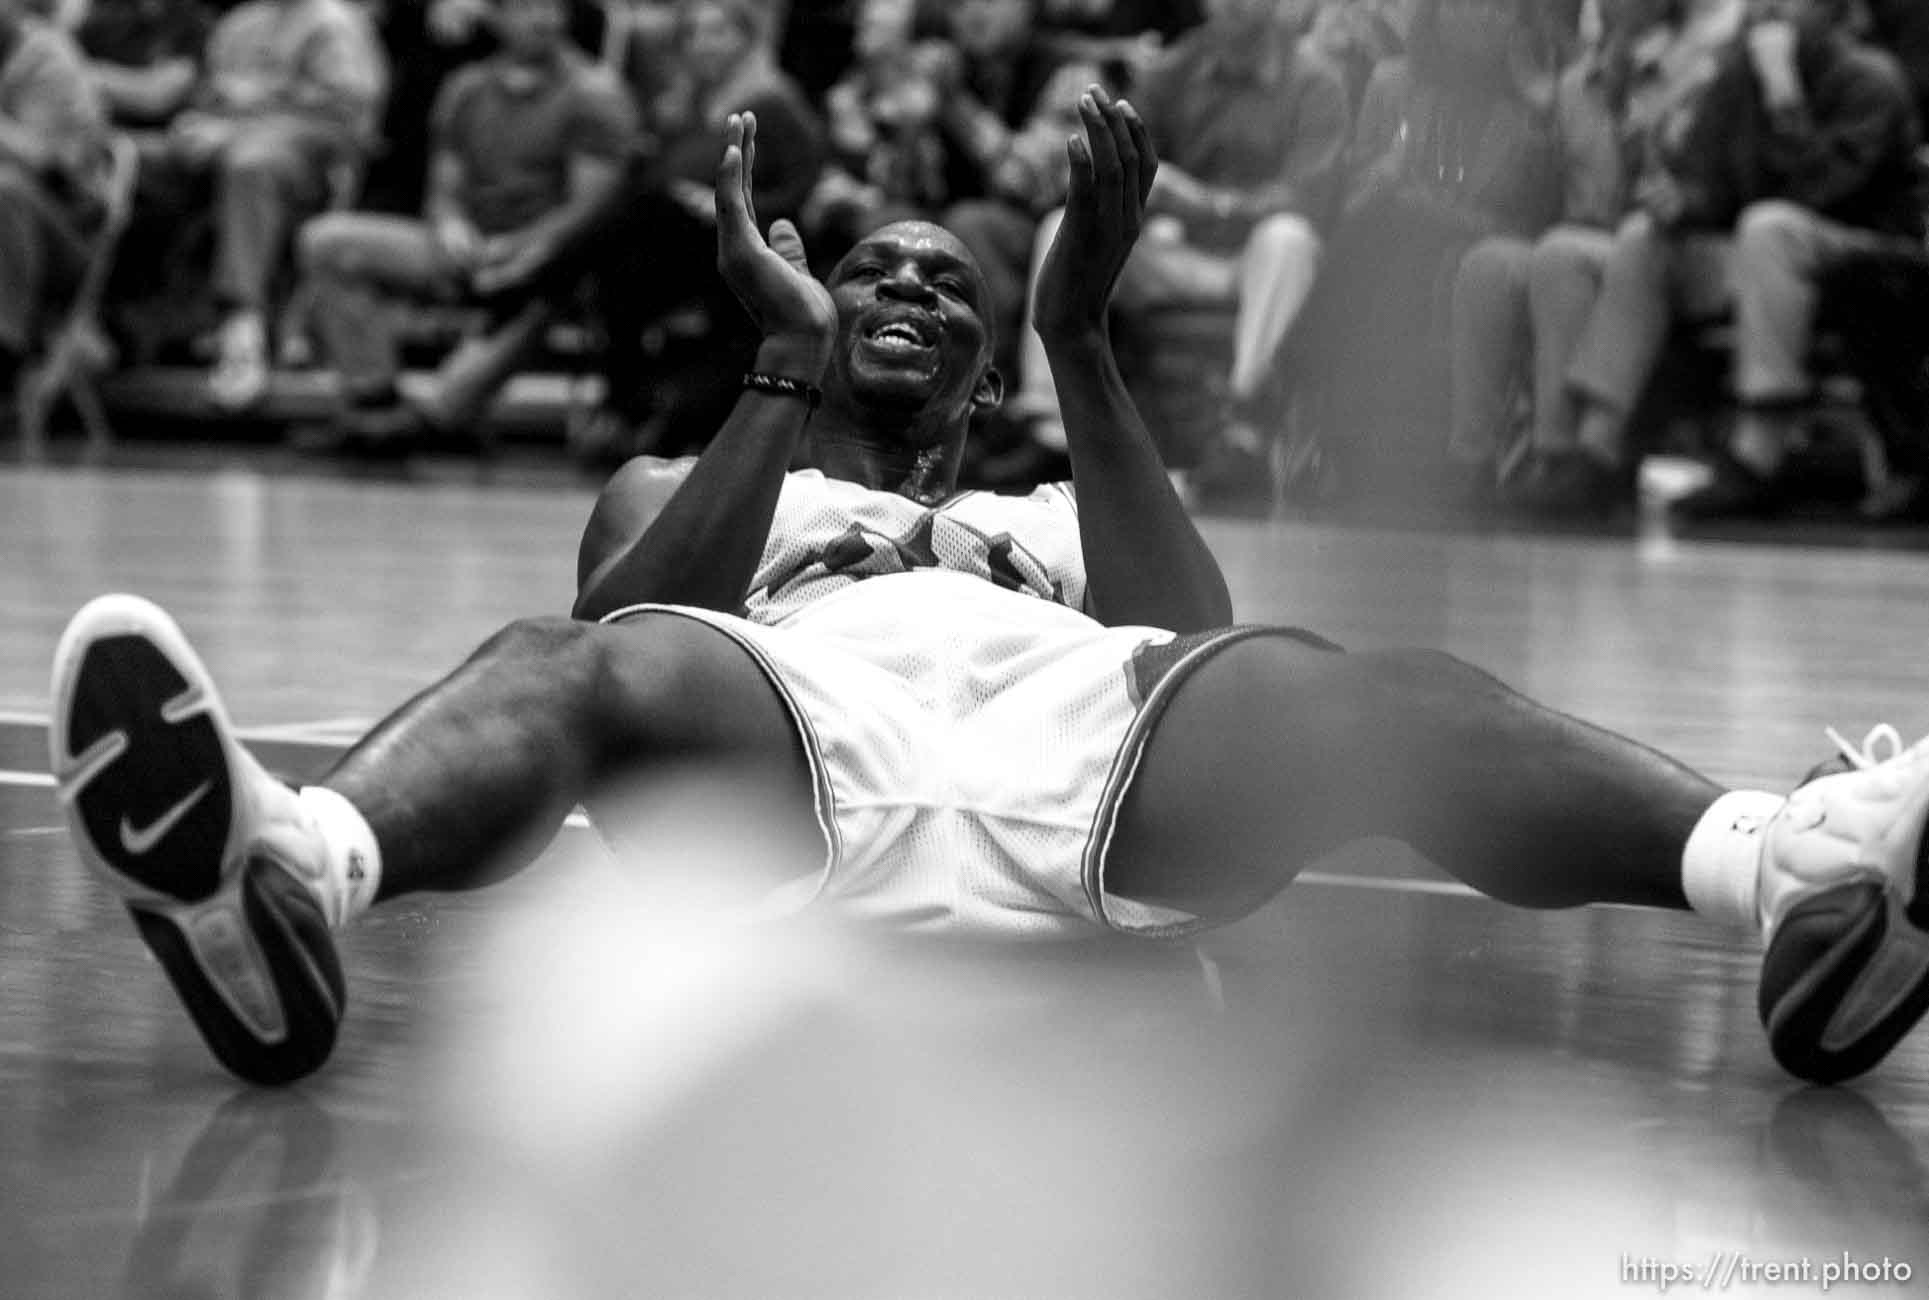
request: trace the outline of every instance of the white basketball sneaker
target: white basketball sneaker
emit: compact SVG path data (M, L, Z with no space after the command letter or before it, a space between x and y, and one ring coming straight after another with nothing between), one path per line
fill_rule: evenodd
M1875 1067L1929 1009L1929 860L1925 860L1925 821L1929 819L1929 739L1905 749L1895 729L1878 726L1859 749L1830 732L1847 763L1830 763L1797 789L1765 828L1758 881L1758 906L1768 943L1759 985L1758 1010L1777 1061L1800 1078L1824 1084L1844 1081Z
M344 981L329 926L341 912L329 899L325 866L329 849L298 793L274 778L238 743L209 675L173 620L157 606L134 596L108 595L90 602L71 621L55 654L50 731L51 762L60 803L79 856L121 898L216 1057L237 1076L262 1084L288 1083L320 1067L332 1050L345 1003Z

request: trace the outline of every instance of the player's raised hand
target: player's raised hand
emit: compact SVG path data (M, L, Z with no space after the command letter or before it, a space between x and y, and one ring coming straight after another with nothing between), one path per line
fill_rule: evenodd
M752 182L756 145L755 114L741 113L728 118L724 152L716 174L715 203L718 231L718 268L767 340L795 348L801 364L818 366L816 373L791 376L815 382L827 365L836 339L837 311L828 289L811 275L801 237L790 220L773 222L767 241L757 225Z
M1156 155L1146 128L1128 102L1116 100L1096 84L1082 96L1078 107L1085 133L1070 140L1071 183L1065 216L1044 262L1035 295L1034 324L1045 340L1102 336L1112 292L1141 231L1157 168Z

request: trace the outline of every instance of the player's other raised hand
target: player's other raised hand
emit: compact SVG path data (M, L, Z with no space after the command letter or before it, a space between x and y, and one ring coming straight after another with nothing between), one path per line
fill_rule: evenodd
M1157 169L1156 155L1146 127L1128 102L1114 99L1096 84L1080 97L1079 110L1085 133L1068 141L1072 178L1065 216L1044 262L1035 295L1034 324L1046 341L1103 337L1108 308L1116 283L1138 238Z
M747 112L729 117L715 187L719 271L747 310L768 344L777 344L813 373L792 375L815 383L828 365L836 337L837 313L828 289L811 275L802 239L792 221L774 221L767 240L757 224L753 191L757 125L755 115Z

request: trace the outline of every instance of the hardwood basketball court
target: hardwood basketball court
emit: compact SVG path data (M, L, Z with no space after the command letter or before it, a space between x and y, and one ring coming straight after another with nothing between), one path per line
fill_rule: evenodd
M998 952L900 943L819 925L755 936L686 919L683 894L616 866L582 829L566 829L547 863L497 892L384 908L346 935L351 1009L332 1065L285 1093L242 1089L215 1067L115 904L79 867L59 828L45 762L45 694L53 645L71 612L104 590L147 594L176 615L222 684L230 712L273 768L302 777L513 616L566 610L591 487L553 475L364 480L282 472L274 457L237 452L0 474L0 1270L4 1296L1607 1296L1676 1289L1821 1294L1929 1291L1929 1033L1851 1089L1807 1090L1777 1072L1754 1018L1754 945L1689 917L1610 909L1531 915L1477 899L1394 845L1368 844L1321 865L1258 916L1194 946ZM1929 730L1929 564L1919 550L1841 533L1710 541L1210 520L1241 620L1302 624L1351 646L1426 645L1459 653L1542 700L1657 745L1729 783L1784 789L1827 753L1826 725L1857 739L1884 720L1912 740ZM729 869L749 847L711 809L665 839L665 876Z

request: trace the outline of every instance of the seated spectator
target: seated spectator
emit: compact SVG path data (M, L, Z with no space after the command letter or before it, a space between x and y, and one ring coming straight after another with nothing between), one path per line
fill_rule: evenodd
M345 409L344 428L354 438L378 438L400 405L398 350L387 300L398 297L454 302L473 299L479 287L518 274L518 265L548 261L559 239L607 199L635 131L629 97L613 78L573 49L566 38L566 0L493 0L492 16L502 52L457 72L444 88L432 115L429 188L422 220L367 213L334 213L314 219L300 233L300 260L315 294L313 317L326 359L338 370Z
M831 266L864 234L898 216L931 216L942 210L946 199L946 146L937 124L943 92L938 80L941 53L933 43L914 41L916 0L862 0L857 14L854 67L827 92L825 117L830 158L803 212L803 227L818 266Z
M1807 414L1811 383L1808 361L1821 273L1830 262L1853 252L1920 244L1923 226L1916 196L1914 158L1918 137L1909 89L1893 57L1853 40L1841 27L1851 0L1749 0L1746 30L1725 54L1675 166L1636 197L1639 210L1618 231L1594 311L1568 373L1579 403L1575 440L1602 482L1623 481L1630 456L1627 425L1678 313L1733 305L1735 321L1733 390L1741 409L1713 483L1677 505L1686 516L1772 513L1787 503L1793 487L1777 473Z
M1339 477L1409 491L1435 492L1445 457L1439 415L1451 406L1451 290L1463 258L1478 242L1499 233L1532 240L1548 227L1561 202L1559 154L1553 110L1553 41L1543 24L1542 0L1420 0L1412 19L1406 56L1379 66L1367 88L1355 132L1352 172L1318 285L1288 349L1288 366L1297 385L1295 451Z
M777 220L796 222L825 165L824 130L818 113L776 61L783 7L766 0L683 0L677 11L678 76L647 110L651 144L632 164L602 215L558 257L558 269L581 267L593 283L606 338L603 369L608 397L604 424L621 443L646 425L669 442L705 437L721 424L754 338L746 315L715 269L714 181L718 144L725 122L732 113L754 112L758 123L755 165L758 218L766 230ZM654 394L642 384L645 329L669 310L695 305L711 323L717 344L680 378L676 394Z
M88 74L105 111L116 125L133 130L163 130L190 102L201 79L201 63L214 22L212 11L196 0L87 0L75 15L74 38L85 57Z
M676 24L678 81L661 88L642 109L643 128L606 198L524 256L503 263L476 284L505 323L445 365L428 400L380 424L399 451L424 434L464 432L476 425L551 317L551 307L587 283L602 327L605 402L583 444L624 455L639 438L662 438L721 425L715 406L733 402L746 339L754 349L755 332L716 269L713 189L718 146L727 117L753 111L758 121L755 167L759 224L796 219L823 166L822 128L813 110L776 63L771 8L758 0L680 0ZM665 414L666 393L645 383L645 330L673 310L697 308L713 326L714 344L681 376L676 410Z
M92 228L99 216L98 179L103 137L102 117L79 54L65 34L28 15L25 0L0 0L0 404L0 419L11 422L20 370L34 348L42 311L72 287L84 267Z
M1346 80L1350 111L1357 115L1368 82L1379 65L1401 55L1404 49L1404 16L1407 6L1400 0L1327 0L1320 8L1308 37L1309 46L1340 68Z
M385 0L369 6L376 19L377 33L392 71L380 127L381 148L369 162L358 206L366 210L412 215L422 210L429 167L429 139L434 107L447 80L458 70L498 52L492 17L493 0ZM568 0L568 31L573 46L592 59L601 59L613 16L627 17L633 8L629 0L607 17L602 0Z
M275 283L287 260L288 246L301 220L326 206L338 167L359 164L368 153L386 82L384 60L362 11L347 0L248 0L222 18L209 41L205 76L189 109L172 120L161 168L183 198L175 216L199 210L198 197L212 191L215 221L215 291L225 310L210 395L227 409L245 409L264 392L269 376L268 312Z
M992 192L991 178L1007 157L1013 135L1025 126L1062 59L1042 39L1036 27L1036 0L954 0L943 8L947 56L936 70L942 89L940 123L947 142L947 193L953 202L982 197Z
M1132 253L1114 298L1116 312L1140 316L1166 306L1236 301L1229 417L1199 471L1196 487L1204 498L1269 493L1268 453L1284 412L1275 389L1279 352L1315 282L1324 225L1331 211L1350 123L1339 70L1306 49L1302 38L1313 12L1306 0L1215 0L1205 24L1180 40L1145 78L1137 98L1161 159L1144 236ZM1018 409L1043 409L1039 440L1062 443L1048 366L1028 329ZM1046 219L1035 238L1039 264L1062 219L1062 209Z
M1512 436L1516 398L1523 386L1532 394L1532 463L1515 481L1517 501L1531 510L1560 515L1609 509L1627 493L1598 479L1578 449L1566 371L1593 310L1617 228L1628 213L1634 197L1662 175L1686 134L1697 102L1741 26L1744 0L1602 0L1599 42L1564 73L1557 102L1564 175L1560 224L1536 241L1514 236L1495 236L1477 244L1460 263L1454 290L1454 410L1450 450L1479 497L1493 490L1497 460Z

